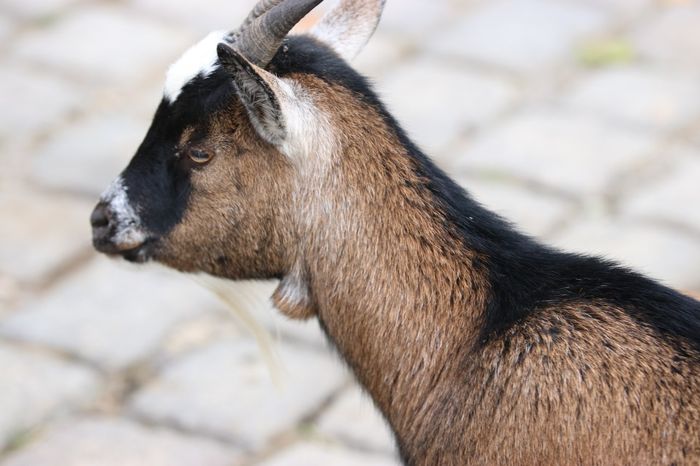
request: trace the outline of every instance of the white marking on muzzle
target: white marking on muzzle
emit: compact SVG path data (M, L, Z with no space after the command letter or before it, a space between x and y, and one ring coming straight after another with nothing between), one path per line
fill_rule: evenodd
M217 45L224 40L228 33L225 31L214 31L189 49L174 63L170 67L166 75L166 79L164 91L164 96L170 103L174 102L188 83L198 76L207 77L217 69L217 63L218 59L217 50Z
M146 240L148 235L142 226L141 221L136 211L129 201L127 194L127 189L121 176L118 176L101 196L101 201L108 205L114 226L114 234L112 241L117 245L126 249L139 246Z

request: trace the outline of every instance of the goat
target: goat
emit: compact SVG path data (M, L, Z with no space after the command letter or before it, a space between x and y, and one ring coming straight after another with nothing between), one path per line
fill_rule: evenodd
M184 272L201 272L228 279L280 279L272 300L282 313L294 319L315 318L372 398L394 432L403 462L409 465L516 464L700 464L700 303L619 265L596 258L560 252L538 243L477 203L438 168L408 138L363 78L347 64L372 36L381 15L384 0L343 0L306 35L289 35L289 30L322 0L261 0L238 31L211 33L168 70L164 95L146 137L127 167L102 196L91 217L95 249L134 262L156 261Z

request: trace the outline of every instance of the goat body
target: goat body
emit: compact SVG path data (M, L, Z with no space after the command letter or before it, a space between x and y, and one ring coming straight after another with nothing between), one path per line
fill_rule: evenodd
M201 271L228 278L280 278L273 300L280 311L293 318L316 318L391 425L404 461L412 465L516 464L700 464L700 303L611 262L555 251L522 234L472 199L413 145L364 80L342 59L353 55L373 31L383 1L343 1L340 8L357 3L354 14L334 14L315 37L295 36L282 40L278 29L264 49L249 54L224 42L208 54L200 73L174 66L173 76L185 77L185 85L169 85L148 135L131 164L103 198L93 217L95 244L100 250L136 261L152 259L183 271ZM279 16L290 3L297 17L319 2L291 0L264 3L252 16L256 35L265 34L266 9ZM350 27L372 5L371 27Z
M325 80L337 79L338 90L323 105L361 114L362 118L335 122L349 140L330 178L312 188L308 204L324 203L328 213L298 234L307 241L303 252L307 300L289 305L283 294L275 296L278 308L292 317L315 316L391 424L406 464L687 464L700 462L700 303L626 269L598 259L554 251L514 231L510 225L478 205L413 146L362 80L345 69L335 77L328 74L329 64L314 63ZM294 50L313 47L300 39ZM361 104L352 94L362 92Z

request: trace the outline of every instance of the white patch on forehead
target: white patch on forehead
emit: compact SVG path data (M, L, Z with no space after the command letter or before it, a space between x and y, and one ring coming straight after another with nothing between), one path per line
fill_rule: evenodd
M141 244L146 240L147 236L141 225L141 221L132 205L128 202L127 189L124 185L122 177L118 176L101 196L101 201L107 204L112 215L115 226L113 241L117 244L123 246L133 245L137 246Z
M198 76L206 77L215 71L218 58L217 53L217 46L228 35L228 31L215 31L208 35L198 43L186 51L181 58L171 65L166 75L166 79L164 91L164 96L170 103L174 102L188 83Z

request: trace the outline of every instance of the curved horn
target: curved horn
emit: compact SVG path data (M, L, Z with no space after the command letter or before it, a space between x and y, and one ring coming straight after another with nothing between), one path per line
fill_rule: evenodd
M283 2L285 0L259 0L255 7L252 10L240 26L239 31L243 31L258 18L274 7Z
M323 0L287 0L279 3L262 15L258 17L242 31L235 44L236 48L252 63L263 68L269 63L277 52L283 41L292 28ZM268 3L274 3L275 0L268 0Z

